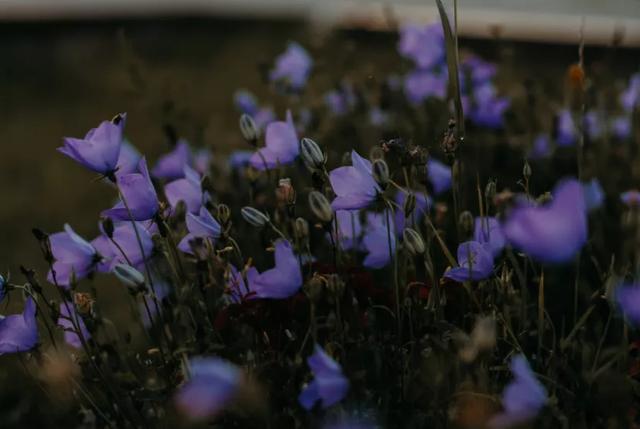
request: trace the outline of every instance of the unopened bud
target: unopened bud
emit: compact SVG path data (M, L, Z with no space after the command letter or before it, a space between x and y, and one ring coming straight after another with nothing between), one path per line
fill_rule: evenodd
M423 240L421 236L418 232L411 228L406 228L403 233L403 241L407 249L411 254L416 255L422 255L425 251L425 245Z
M308 199L311 210L317 218L324 222L328 223L332 220L333 216L333 211L329 202L325 196L321 192L317 191L311 191L309 194Z
M121 113L117 113L111 120L112 124L117 125L118 125L125 120L125 114Z
M459 227L461 232L464 236L468 236L473 233L474 223L474 218L470 211L465 211L460 214L459 221Z
M532 170L530 164L525 159L525 161L522 172L524 178L527 180L531 177L532 173Z
M106 217L102 219L101 224L101 229L104 234L109 238L113 238L114 228L114 224L112 219L108 217Z
M305 137L301 140L300 147L300 155L305 165L310 171L323 169L326 161L326 158L324 154L317 143L313 140Z
M250 115L246 114L242 114L239 121L240 130L244 139L253 146L256 146L258 140L260 136L260 132L254 120Z
M416 204L416 197L414 193L408 193L406 196L404 203L403 212L404 210L404 215L406 218L410 217L414 210L415 210Z
M218 222L219 221L222 225L227 224L231 216L231 212L229 207L225 204L219 204L216 209Z
M497 192L496 186L496 182L494 180L490 180L487 184L485 188L485 198L487 198L491 202L494 198Z
M113 272L120 281L127 286L131 288L139 288L144 285L145 281L144 275L134 268L129 265L123 264L118 264L113 268Z
M372 174L377 183L383 188L387 186L389 182L389 171L387 163L382 159L376 159L372 165Z
M246 206L241 209L241 214L244 219L250 224L255 227L262 227L266 225L270 221L269 217L262 212L252 207Z
M297 238L301 240L303 240L307 238L309 234L309 227L308 223L304 218L300 217L299 217L295 219L294 228L294 233Z
M279 203L289 205L295 204L296 196L295 190L292 185L291 179L287 178L279 179L278 187L276 189L276 196Z

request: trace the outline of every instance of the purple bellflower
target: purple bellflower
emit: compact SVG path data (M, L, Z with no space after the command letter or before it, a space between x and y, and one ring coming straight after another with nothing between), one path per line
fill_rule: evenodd
M321 401L322 408L327 408L341 401L347 394L349 387L349 381L343 374L342 369L339 364L332 359L317 343L314 348L314 353L306 360L314 375L314 379L300 394L298 398L299 403L307 410L311 410L318 401Z
M429 158L427 162L427 178L431 185L435 195L438 195L450 189L452 184L452 174L451 167L433 158Z
M247 276L251 291L255 293L255 298L285 299L292 296L297 293L302 285L302 273L298 258L296 256L290 243L284 239L280 239L275 242L275 267L258 274L255 268L249 270Z
M508 241L515 247L540 262L553 263L561 263L570 260L586 242L587 236L587 226L586 205L582 185L574 179L561 181L553 190L553 201L541 207L526 205L521 205L514 208L503 225L503 231Z
M595 210L599 208L603 205L605 198L605 194L600 183L597 178L594 178L589 181L583 184L584 198L586 207L588 212Z
M535 160L539 160L548 158L551 155L552 151L549 135L542 133L536 136L533 142L533 144L528 154L528 158Z
M116 244L111 241L113 260L113 265L118 264L129 264L135 268L140 269L143 265L146 259L150 258L153 250L153 243L150 231L140 222L135 222L142 246L141 250L135 233L134 226L131 222L124 222L116 225L113 235L113 240Z
M192 155L191 150L187 142L181 139L177 143L172 151L160 157L151 172L152 176L161 179L173 180L184 177L184 170L185 166L190 166L192 162Z
M413 61L419 69L427 69L440 64L445 60L445 55L444 36L442 26L438 23L434 23L427 26L423 26L410 24L403 26L400 32L400 39L398 45L398 50L401 55Z
M459 266L449 269L443 276L458 282L483 280L489 277L493 270L493 256L492 258L490 243L480 243L476 241L469 241L463 243L458 246L457 253L458 262Z
M535 418L547 402L547 392L543 385L537 380L524 356L518 355L512 358L511 365L511 371L515 378L505 388L502 395L503 412L492 418L489 422L489 427L499 429L521 425Z
M254 152L246 150L239 150L234 152L229 156L228 163L229 167L233 170L242 168L248 166L250 162L251 157L253 156Z
M101 215L107 217L120 221L132 220L141 221L152 219L159 212L159 205L156 192L148 172L145 158L143 156L138 164L137 172L123 175L118 177L118 188L126 200L131 211L131 216L122 201L112 208L102 212Z
M215 416L221 411L233 400L237 393L242 379L242 372L238 367L219 358L208 358L201 357L190 359L190 380L180 388L175 397L176 406L185 415L194 420L205 420Z
M90 339L90 334L87 329L83 319L78 315L74 304L69 302L62 302L60 305L60 312L57 324L64 329L64 339L67 344L75 348L82 348L82 341L74 326L78 326L81 332L80 333L85 340Z
M620 199L623 203L629 207L636 207L640 206L640 191L636 190L630 190L624 192L620 195Z
M259 108L258 101L254 94L249 91L245 89L240 89L235 92L233 96L234 102L235 107L241 112L249 115L254 116L257 112Z
M198 213L206 199L208 193L203 193L201 185L201 179L198 172L187 166L184 166L184 177L173 181L165 185L164 189L166 198L174 210L179 201L183 200L189 213Z
M598 112L594 110L589 110L584 116L584 126L586 135L592 140L595 140L601 137L603 132L603 126L601 118Z
M430 71L416 70L406 76L404 84L404 91L407 98L413 105L418 105L424 102L427 98L432 97L439 99L444 99L446 95L447 85L447 77L443 74L438 74Z
M629 322L636 326L640 325L640 285L636 283L631 284L622 284L617 287L614 292L615 301L622 312Z
M558 146L565 147L574 145L576 142L578 133L571 113L567 108L558 113L557 120L557 142Z
M629 82L629 86L624 90L620 97L620 101L625 110L629 112L633 111L636 106L640 100L640 73L635 73L637 74L632 75Z
M632 125L631 118L627 116L619 116L612 119L611 125L612 133L615 138L622 141L629 139L631 135L632 131Z
M178 245L178 248L185 253L192 253L190 241L196 238L201 238L209 240L213 241L219 238L221 233L221 227L215 219L205 207L201 207L198 216L197 216L192 213L187 213L186 218L186 223L189 233L182 239Z
M307 51L302 46L295 42L289 42L286 51L277 57L274 66L269 76L271 81L285 81L292 90L300 90L305 86L311 70L313 62Z
M73 278L78 279L82 279L88 276L96 269L96 265L100 259L96 249L88 242L77 234L68 224L64 224L64 232L53 233L49 238L52 252L55 260L52 267L47 276L49 282L68 288Z
M252 167L258 170L273 169L280 165L291 164L299 154L299 143L291 112L287 110L287 120L273 122L267 125L265 135L265 146L252 155L250 159L250 163Z
M367 255L363 262L364 267L377 269L382 268L391 262L392 257L395 253L396 245L396 233L393 218L388 211L378 213L367 213L367 222L364 236L362 242Z
M140 153L128 140L124 139L122 143L116 169L116 176L119 176L135 172L137 169L138 164L142 156Z
M331 203L333 210L357 210L365 207L375 200L380 190L378 185L372 176L372 166L370 161L362 158L355 150L351 151L352 166L345 166L334 169L330 173L330 182L337 197Z
M22 314L15 314L4 317L0 317L0 355L4 354L28 351L34 348L38 342L38 331L36 315L36 305L32 297L28 297Z
M497 97L494 86L490 83L485 83L474 89L473 93L475 102L470 110L469 115L470 120L476 125L492 129L499 129L503 127L503 118L504 112L510 107L510 100L505 97Z
M465 58L462 63L463 70L467 70L470 75L472 83L480 85L485 83L493 78L497 72L497 65L493 63L488 62L477 56L472 55ZM461 78L461 82L465 81Z
M339 244L341 249L346 251L349 250L356 250L360 248L360 240L362 233L362 225L359 214L358 212L347 210L337 210L335 213L335 218L338 225Z
M506 239L502 231L502 228L498 221L495 217L476 217L474 224L474 241L482 244L487 243L494 258L499 255L506 244Z
M110 121L104 121L96 128L90 130L83 139L67 137L64 140L64 145L58 148L58 151L73 159L90 170L108 176L112 175L116 170L123 138L123 130L126 119L126 114L122 114L117 117L119 119L117 124Z
M202 175L206 175L209 171L211 166L212 158L213 160L213 155L210 149L206 148L202 148L197 151L194 155L194 162L193 162L195 170Z

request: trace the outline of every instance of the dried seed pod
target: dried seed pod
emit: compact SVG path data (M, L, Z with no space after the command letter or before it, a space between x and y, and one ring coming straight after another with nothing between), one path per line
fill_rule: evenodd
M403 233L403 241L407 249L411 254L416 255L420 255L424 253L426 248L423 240L421 236L418 232L411 228L406 228Z
M329 202L325 196L321 193L317 191L311 191L309 194L308 199L311 210L317 218L326 223L330 222L333 218L333 211Z
M323 170L326 160L325 155L319 146L314 140L305 137L301 140L300 147L300 155L305 165L310 171L319 170Z
M263 227L268 224L270 220L268 216L262 212L250 206L246 206L241 209L241 214L244 219L253 226L258 228Z
M239 125L241 133L243 137L247 142L255 147L260 136L260 132L254 120L250 115L246 114L242 114L239 121Z
M389 182L390 178L389 169L387 163L382 159L376 159L372 165L372 174L377 183L383 188L386 188Z

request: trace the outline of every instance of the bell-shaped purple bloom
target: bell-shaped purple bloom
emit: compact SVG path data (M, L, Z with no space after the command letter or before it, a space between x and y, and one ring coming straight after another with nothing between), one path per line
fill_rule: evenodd
M115 244L111 241L113 261L112 259L112 267L116 264L130 264L135 268L140 269L143 265L145 260L151 257L153 249L153 243L151 234L142 222L136 222L135 225L142 245L142 249L138 242L134 225L130 222L124 222L117 225L114 230L113 237Z
M186 223L189 233L182 239L178 245L178 248L185 253L192 253L190 242L195 238L201 238L211 240L215 240L219 238L221 233L221 227L219 224L211 214L205 207L201 207L198 217L192 213L187 213L186 218Z
M585 203L587 211L591 211L595 210L599 208L603 205L605 199L605 195L603 190L598 179L593 177L589 182L583 183L583 187Z
M557 117L557 126L556 130L557 134L557 144L562 147L571 146L575 144L578 136L578 132L571 113L568 109L563 109L565 110L560 111Z
M434 194L438 195L450 189L452 184L452 174L451 167L433 158L429 158L427 162L427 178L433 189Z
M192 155L191 150L187 142L181 139L178 142L172 151L159 158L151 173L155 177L161 179L174 180L184 176L184 170L185 166L190 166L192 161Z
M189 213L198 213L202 206L206 197L202 190L200 174L188 166L184 166L184 177L173 181L165 185L164 189L166 198L174 210L179 201L183 200Z
M78 315L74 304L69 302L62 302L60 305L60 312L57 324L64 329L64 337L65 343L75 348L82 348L82 343L81 336L86 340L90 338L90 334L86 327L84 321L80 315ZM75 327L76 326L80 328L80 336Z
M474 241L482 244L487 243L494 258L499 255L506 244L506 239L502 231L502 228L498 221L495 217L476 217L474 224Z
M81 237L66 223L64 227L64 232L54 233L49 238L52 253L55 260L51 269L48 274L47 278L51 283L55 283L60 286L68 287L74 277L79 280L85 278L94 271L99 260L99 256L96 250L91 244Z
M300 394L298 398L299 403L306 409L309 410L313 408L317 401L321 401L322 408L327 408L341 401L346 395L349 389L349 381L343 374L341 366L328 355L317 343L314 348L314 353L306 360L314 375L314 379Z
M629 207L636 207L640 206L640 191L636 190L630 190L624 192L620 195L620 199L623 203Z
M254 152L246 150L240 150L232 152L228 160L229 167L233 170L245 167L247 167L249 164Z
M533 145L528 153L528 157L533 160L539 160L548 158L552 154L552 149L550 139L547 134L541 133L536 136L533 142Z
M474 89L473 93L474 99L474 103L468 114L469 118L475 125L492 129L499 129L503 127L503 118L504 112L510 107L510 100L505 97L501 97L497 96L495 88L491 83L485 83Z
M266 126L265 141L265 147L260 149L250 157L250 165L257 170L273 169L280 165L285 165L293 162L299 153L299 143L291 112L287 110L287 121L281 121L273 122Z
M433 97L439 99L444 99L446 95L447 85L447 78L445 75L423 70L415 70L406 76L404 84L404 91L407 98L412 104L416 105L420 104L429 97Z
M197 151L194 155L194 160L193 162L195 170L202 175L207 175L210 171L212 159L213 159L213 155L210 149L206 148L202 148Z
M260 130L264 130L269 124L277 120L275 113L271 107L262 107L252 116L257 126Z
M219 358L208 358L200 357L191 359L190 364L190 380L180 388L175 397L176 406L185 415L194 420L204 420L213 417L226 407L236 396L242 379L242 372L238 367Z
M234 102L235 107L242 113L252 116L257 112L259 107L257 97L249 91L245 89L240 89L235 92L233 96Z
M611 123L612 134L616 139L621 140L626 140L630 138L632 131L632 127L631 118L627 116L620 116L613 119Z
M295 42L289 42L286 51L277 57L275 62L274 67L269 76L271 81L285 81L292 90L300 90L305 86L312 67L313 62L307 51L300 45Z
M159 205L156 192L148 172L145 158L143 156L138 164L137 172L118 176L117 183L119 190L126 200L129 206L131 212L131 216L122 201L112 208L101 212L102 216L121 221L131 220L142 221L151 219L158 213Z
M629 82L629 86L624 90L620 97L620 101L625 110L629 112L633 111L635 107L640 101L640 73L635 73L637 74L632 75Z
M603 127L602 120L598 112L594 110L590 110L584 114L584 125L585 133L591 140L595 140L601 137L603 132Z
M363 261L363 265L368 268L380 269L390 263L396 248L396 232L393 218L386 211L379 213L367 213L367 221L365 233L362 242L367 255Z
M400 235L402 234L408 220L409 226L413 227L419 223L423 217L431 208L433 202L429 196L421 192L414 192L415 200L415 207L407 219L404 209L407 196L406 192L398 192L395 196L395 201L401 209L395 210L395 231Z
M136 172L139 163L142 156L138 150L129 142L125 139L122 143L116 169L116 175L119 176Z
M80 139L68 137L64 138L64 146L58 148L58 151L68 156L87 168L98 173L105 175L113 174L116 169L120 152L123 136L123 130L126 119L126 114L122 114L118 124L108 121L104 121L96 128L90 130L83 139Z
M38 331L36 315L36 305L32 297L28 297L22 314L15 314L4 317L0 317L0 355L4 354L28 351L34 348L38 342Z
M338 225L338 239L341 250L355 250L360 248L360 240L362 233L362 226L358 212L347 210L337 210L335 213L335 219Z
M398 45L398 50L401 55L415 62L417 67L423 69L427 69L442 63L445 58L444 36L442 27L438 22L427 26L422 26L410 24L403 26L400 32L400 39Z
M457 255L459 266L449 269L443 276L458 282L483 280L489 277L493 270L493 257L491 253L491 248L489 243L480 243L476 241L470 241L462 243L458 246Z
M333 210L357 210L365 207L375 200L380 190L378 185L372 176L372 166L370 161L363 158L354 150L351 152L352 166L347 166L336 168L330 172L330 182L336 197L331 203Z
M512 358L511 365L511 371L514 377L504 390L502 396L503 412L492 418L489 423L490 428L501 429L520 425L535 418L547 402L547 392L543 385L537 380L524 356L518 355Z
M96 271L103 273L107 273L111 271L113 263L113 259L115 255L114 247L109 238L102 233L90 242L92 246L96 249L101 258L96 267Z
M614 292L615 301L622 312L629 322L635 325L640 325L640 285L635 283L631 284L622 284L617 287Z
M297 293L302 285L302 273L298 258L296 256L290 243L284 239L280 239L275 242L275 267L265 271L257 275L252 274L250 281L250 289L255 293L255 297L260 298L282 299L290 297Z
M477 56L473 55L464 59L462 63L463 69L467 71L470 75L472 83L480 85L485 83L493 78L497 72L497 65L493 63L488 62ZM461 78L461 82L465 81Z
M556 185L553 194L553 201L541 207L526 205L521 205L513 209L503 225L503 231L508 241L515 247L540 262L555 263L565 262L573 257L585 243L587 238L587 222L586 207L582 185L577 181L573 179L563 181Z

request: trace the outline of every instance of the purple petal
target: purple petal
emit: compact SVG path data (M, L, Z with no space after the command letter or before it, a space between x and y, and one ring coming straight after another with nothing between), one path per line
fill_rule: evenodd
M157 196L148 172L144 156L138 164L139 173L126 174L118 177L117 181L118 188L128 203L132 218L130 218L129 213L122 202L118 204L113 208L102 212L102 216L109 217L115 220L129 220L144 221L152 218L157 214L159 207Z
M640 286L637 284L624 284L618 286L615 290L615 301L627 319L634 325L640 325Z
M506 243L506 239L502 231L502 229L498 221L495 217L476 217L474 224L474 240L480 243L488 243L494 258L495 257L500 254Z
M281 299L289 297L297 293L302 285L302 274L298 259L294 253L290 243L282 239L278 239L275 244L275 267L260 274L257 278L253 279L251 286L252 290L256 292L256 297L263 298Z
M201 187L199 182L194 183L194 182L185 178L178 179L165 185L165 195L172 208L175 208L179 201L184 201L187 209L189 213L198 213L202 207L203 195Z
M14 353L28 351L34 348L38 342L38 330L36 316L36 304L30 296L26 301L23 313L19 314L10 315L0 319L0 355L8 353Z
M60 152L70 157L89 169L102 174L112 173L115 169L117 164L122 140L123 120L118 126L109 121L103 121L98 127L89 131L84 139L70 138L65 138L63 147L57 148Z
M451 168L443 163L433 158L429 158L427 162L427 177L432 186L433 190L436 195L443 193L451 188L452 176Z
M152 171L152 175L157 178L172 180L184 177L184 168L190 165L192 156L191 151L188 145L185 141L179 141L171 152L161 157L157 162Z
M56 324L64 329L64 338L66 343L71 346L77 348L82 348L82 341L73 325L79 326L82 337L86 340L90 338L90 334L87 329L84 321L81 316L77 314L74 304L69 302L62 302L60 305L60 315Z

